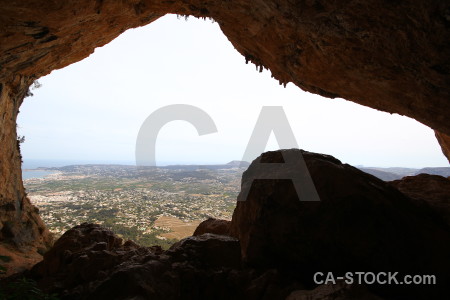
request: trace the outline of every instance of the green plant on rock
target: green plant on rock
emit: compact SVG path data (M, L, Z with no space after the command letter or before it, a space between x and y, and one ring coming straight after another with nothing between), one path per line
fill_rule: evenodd
M0 262L6 262L6 263L12 260L11 257L7 256L0 255ZM6 274L7 269L5 265L0 264L0 275L5 274Z
M4 283L0 282L0 299L7 300L59 300L58 296L55 294L47 294L38 288L35 281L24 277L23 277L14 281Z

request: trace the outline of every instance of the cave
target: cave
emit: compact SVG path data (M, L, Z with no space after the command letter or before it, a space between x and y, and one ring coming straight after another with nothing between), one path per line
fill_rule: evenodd
M251 1L164 1L136 0L112 2L103 1L51 2L22 0L2 4L0 20L1 27L0 62L0 143L2 147L0 153L0 241L22 249L45 249L51 246L51 238L36 209L27 199L21 176L21 158L16 129L16 122L20 107L32 83L39 78L87 57L97 48L106 44L128 29L146 25L167 14L213 19L236 49L249 62L261 69L268 69L280 84L292 83L303 90L330 98L343 98L378 110L408 116L432 128L444 154L450 161L450 101L450 5L445 1L348 1L341 3L324 0L285 1L265 0ZM256 256L256 264L261 264L260 257Z

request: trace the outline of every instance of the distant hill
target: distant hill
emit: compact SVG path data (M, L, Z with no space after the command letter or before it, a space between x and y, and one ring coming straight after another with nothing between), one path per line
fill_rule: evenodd
M449 177L450 175L450 167L430 167L426 168L423 168L417 171L416 174L427 173L425 174L438 175L445 177Z
M98 171L113 170L124 170L135 169L137 166L133 165L105 164L84 164L80 165L71 165L60 167L40 167L32 170L48 170L53 171L76 172L80 171L84 172L88 170ZM225 164L199 165L175 165L161 166L155 167L160 169L179 170L194 171L192 170L203 169L212 170L223 169L246 168L251 164L245 161L233 160ZM156 168L154 167L144 167L147 168Z
M400 179L406 176L412 176L417 175L423 173L433 175L439 175L445 177L450 177L450 167L430 167L419 169L410 168L392 167L388 168L372 167L358 167L361 171L368 173L377 177L385 181L390 181Z
M391 181L403 178L404 176L399 174L387 171L382 171L378 169L380 168L359 168L360 170L364 172L372 175L381 179L385 181Z
M389 168L375 168L378 169L381 171L388 172L404 176L408 176L415 175L418 169L414 168L393 167L392 167L387 167Z
M377 177L385 181L391 181L400 179L406 176L414 176L422 173L434 175L439 175L445 177L450 177L450 167L429 167L420 169L396 167L383 168L379 167L368 167L358 166L358 169L362 170L362 171ZM115 171L133 169L137 167L133 165L115 165L87 164L85 165L75 165L60 167L55 167L49 168L41 167L36 169L43 170L56 170L68 172L84 172L88 170L95 172L117 170ZM233 160L225 164L207 165L176 165L162 166L157 168L164 169L175 170L194 171L200 169L212 170L242 168L247 168L251 163L244 161Z
M171 165L159 167L159 168L164 169L169 169L173 170L177 169L182 170L190 170L205 169L209 170L226 169L243 168L247 168L250 164L247 162L242 162L242 166L240 165L242 161L232 161L226 164L208 165Z
M234 167L246 167L250 166L250 163L245 161L243 161L233 160L226 164L226 165Z

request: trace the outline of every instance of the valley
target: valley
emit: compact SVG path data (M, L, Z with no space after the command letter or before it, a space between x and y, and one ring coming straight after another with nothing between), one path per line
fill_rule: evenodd
M44 178L25 180L25 187L31 202L39 208L41 216L51 232L58 238L68 229L85 222L96 223L112 230L124 239L130 239L144 246L159 245L166 249L175 241L191 235L200 222L210 217L230 220L236 204L236 199L240 189L240 181L244 168L230 164L213 166L172 166L164 168L137 168L133 166L111 165L85 165L50 168L54 173Z

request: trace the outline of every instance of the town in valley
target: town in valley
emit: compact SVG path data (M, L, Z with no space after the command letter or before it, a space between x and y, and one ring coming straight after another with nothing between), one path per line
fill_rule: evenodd
M192 234L200 222L211 217L230 220L236 204L236 199L240 189L241 175L249 164L234 161L223 165L191 166L187 165L160 167L141 167L122 165L76 165L57 168L39 168L53 172L43 178L25 179L25 187L32 204L38 207L43 220L56 239L72 227L85 222L96 223L110 229L124 239L130 239L143 246L159 245L166 249L176 241Z

